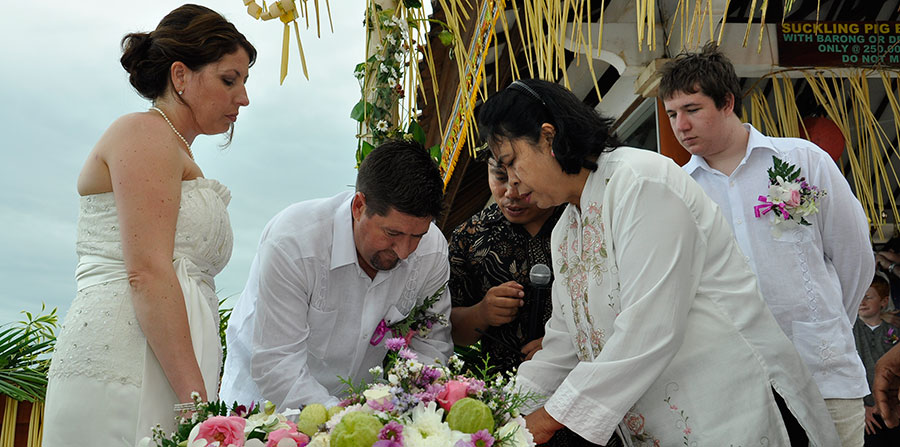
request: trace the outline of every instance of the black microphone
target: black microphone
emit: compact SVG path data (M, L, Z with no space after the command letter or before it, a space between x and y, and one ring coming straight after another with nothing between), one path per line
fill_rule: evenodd
M540 338L544 335L544 323L543 319L545 303L550 300L552 273L551 269L545 264L534 264L530 270L529 274L530 286L528 289L526 304L528 308L528 316L526 326L524 333L526 340L530 341Z

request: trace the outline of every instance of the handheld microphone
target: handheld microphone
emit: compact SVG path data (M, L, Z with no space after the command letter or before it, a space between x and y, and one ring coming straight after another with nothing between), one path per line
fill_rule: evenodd
M544 335L544 323L543 319L545 303L550 299L550 286L552 278L552 270L545 264L534 264L530 270L529 275L530 285L527 296L528 316L524 333L527 340L531 341L539 338Z

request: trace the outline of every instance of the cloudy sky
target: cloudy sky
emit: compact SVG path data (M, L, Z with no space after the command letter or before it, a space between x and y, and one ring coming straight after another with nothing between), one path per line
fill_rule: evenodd
M0 324L20 320L22 311L39 312L42 302L64 315L75 293L74 269L77 261L74 249L78 203L76 180L86 155L109 124L122 114L144 110L150 105L133 91L118 60L120 39L128 32L152 30L162 17L184 1L87 0L75 1L54 0L0 13L0 121L2 144L0 168ZM323 23L322 39L316 38L314 29L300 29L310 74L308 82L302 75L297 50L292 40L290 73L282 86L278 84L282 31L280 21L259 22L246 14L242 0L195 0L222 13L257 47L259 55L247 85L251 106L242 109L231 146L221 150L222 136L199 136L192 148L206 177L218 179L232 190L232 200L229 209L235 236L234 252L229 265L216 279L220 296L237 297L241 291L263 227L274 214L293 202L331 195L351 187L354 181L355 124L348 115L359 97L359 86L352 74L354 66L364 58L363 0L331 0L334 33Z

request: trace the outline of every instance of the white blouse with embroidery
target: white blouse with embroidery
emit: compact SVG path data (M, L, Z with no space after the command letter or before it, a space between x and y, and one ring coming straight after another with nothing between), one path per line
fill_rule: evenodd
M551 416L589 440L603 444L619 426L633 445L786 445L789 441L771 389L776 389L808 433L813 446L838 445L837 433L814 382L788 338L783 334L760 296L756 279L738 248L730 228L713 202L686 173L665 156L634 148L619 148L600 157L598 170L588 177L578 208L570 204L553 231L552 243L555 280L553 286L553 314L547 325L542 350L519 368L517 383L525 389L545 396L532 409L543 405Z

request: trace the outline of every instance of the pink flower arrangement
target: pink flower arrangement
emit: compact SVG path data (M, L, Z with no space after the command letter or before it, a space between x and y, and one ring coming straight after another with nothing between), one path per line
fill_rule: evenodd
M143 438L138 446L177 447L305 447L311 440L306 434L299 432L295 423L286 419L295 413L290 412L280 413L275 412L275 406L268 401L263 405L244 406L235 404L230 407L221 401L209 402L200 401L199 395L194 395L196 410L190 419L182 418L178 424L174 433L168 434L158 427L153 430L152 438Z

